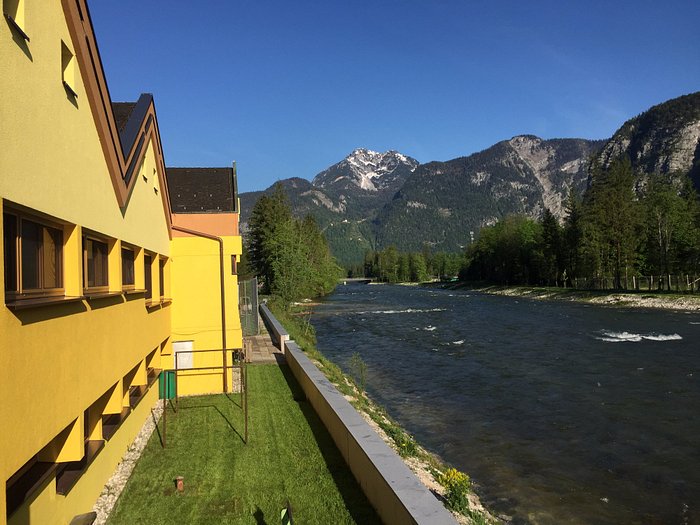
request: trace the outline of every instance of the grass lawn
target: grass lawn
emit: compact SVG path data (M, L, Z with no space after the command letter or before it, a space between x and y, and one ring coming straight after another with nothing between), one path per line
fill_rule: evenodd
M161 447L162 420L150 440L109 520L108 525L169 524L280 524L280 512L288 500L291 504L295 522L301 524L381 523L354 479L329 435L304 397L287 366L267 365L250 365L248 369L250 418L248 444L243 443L243 417L240 395L220 395L180 398L177 415L170 408L167 415L167 449ZM184 476L185 493L177 493L175 481L176 476Z

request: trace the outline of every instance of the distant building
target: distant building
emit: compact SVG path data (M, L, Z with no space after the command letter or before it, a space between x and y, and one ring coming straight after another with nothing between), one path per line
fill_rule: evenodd
M178 372L178 392L184 394L221 391L223 378L212 371L184 371L188 368L218 367L225 363L222 352L202 352L206 350L242 347L242 336L238 304L237 268L242 249L238 225L239 207L235 167L227 168L170 168L166 170L172 209L172 256L175 262L172 266L172 340L175 348L182 351L197 350L191 354L182 353L177 366L184 372ZM221 327L221 319L225 317L225 346ZM223 290L225 311L221 311L221 294ZM231 385L233 380L229 371L226 386ZM227 366L231 364L230 352L225 359ZM221 278L225 284L221 288Z
M5 20L0 25L0 203L2 234L0 265L4 278L0 300L0 524L68 524L75 515L88 512L158 398L157 382L162 370L175 368L173 342L185 342L183 348L220 351L208 353L181 354L183 367L213 366L207 373L181 372L180 393L222 391L222 324L226 324L226 349L242 347L237 298L236 262L242 250L238 228L238 199L233 168L166 172L153 97L147 93L131 104L111 102L85 0L46 1L4 0ZM220 267L225 261L224 288L226 316L222 317ZM194 185L201 185L202 195L194 196ZM170 181L179 195L169 195ZM223 192L217 184L230 185Z

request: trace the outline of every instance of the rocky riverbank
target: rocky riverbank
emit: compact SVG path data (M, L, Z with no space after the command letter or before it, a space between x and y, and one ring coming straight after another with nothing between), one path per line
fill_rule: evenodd
M681 311L700 311L700 295L664 293L632 292L606 292L543 287L511 286L483 286L462 283L448 286L453 289L467 289L494 295L523 297L538 300L561 300L586 303L607 306L663 309Z

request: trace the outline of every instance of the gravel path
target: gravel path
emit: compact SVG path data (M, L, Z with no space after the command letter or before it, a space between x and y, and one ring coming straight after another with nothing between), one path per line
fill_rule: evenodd
M152 417L147 419L134 441L128 448L121 461L116 468L114 473L107 482L93 508L97 515L94 525L104 525L126 484L148 441L154 430L162 414L162 403L159 399L151 410Z

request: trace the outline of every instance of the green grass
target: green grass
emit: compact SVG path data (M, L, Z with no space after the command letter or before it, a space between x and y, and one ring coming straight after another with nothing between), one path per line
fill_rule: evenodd
M249 443L243 444L243 418L240 395L221 395L181 398L177 414L169 410L167 416L167 448L161 448L162 420L150 440L109 520L108 525L169 524L280 524L280 511L289 499L296 523L312 524L379 523L379 519L354 479L328 434L286 366L268 365L253 365L249 367ZM176 491L174 479L184 475L185 492L181 494Z

